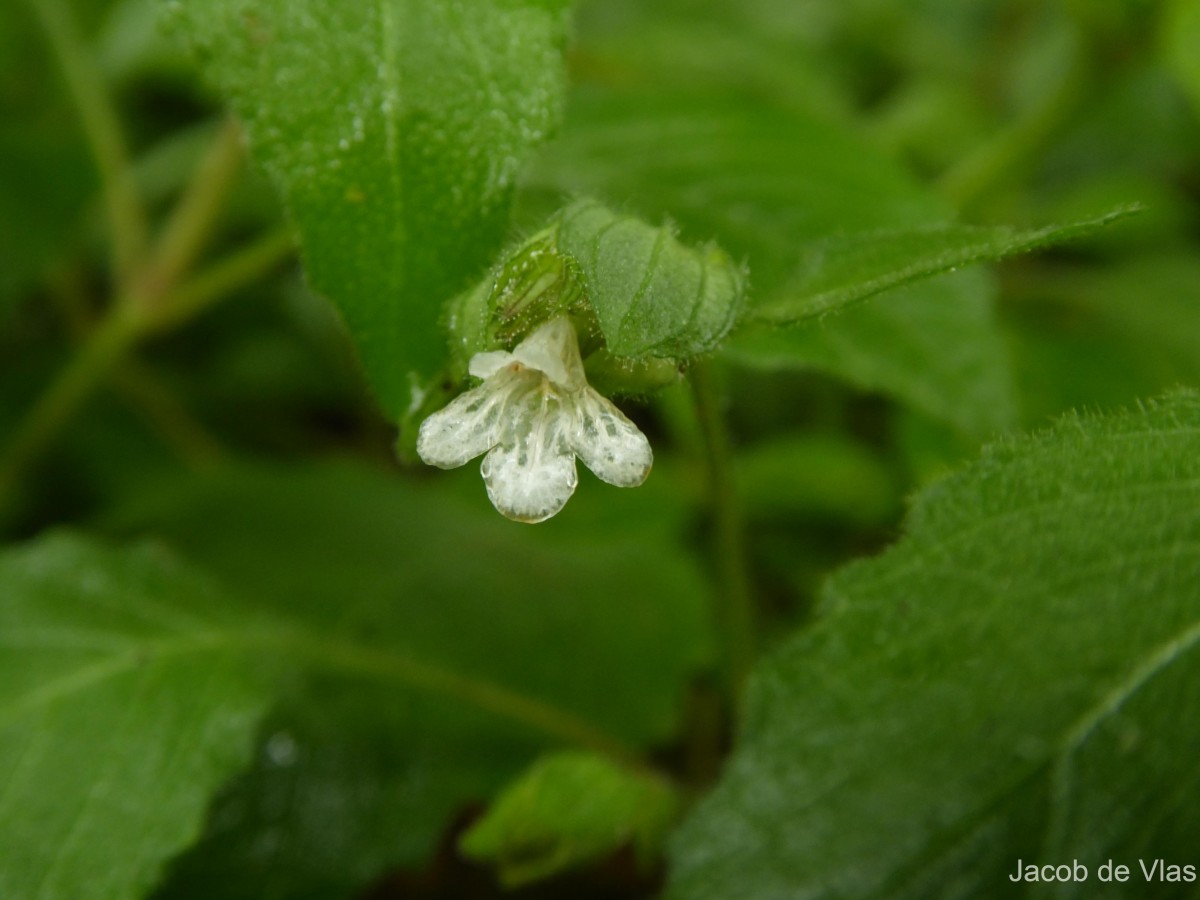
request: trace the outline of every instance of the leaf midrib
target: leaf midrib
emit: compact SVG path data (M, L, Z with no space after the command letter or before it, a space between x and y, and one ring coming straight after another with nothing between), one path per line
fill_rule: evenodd
M524 693L404 654L384 651L339 639L320 636L299 629L287 628L241 632L217 631L132 643L123 652L95 659L48 683L40 684L0 710L0 729L30 713L78 695L106 681L132 671L149 662L192 653L230 652L242 655L270 653L331 670L379 679L449 698L534 729L559 740L586 747L619 760L635 762L639 754L632 746L581 716Z
M943 225L921 226L906 230L892 229L867 232L853 236L857 248L868 244L870 238L947 237L961 239L961 243L918 258L917 262L891 267L884 273L865 280L854 280L849 273L840 273L829 285L821 286L821 271L806 285L801 281L784 288L777 297L753 310L748 317L750 322L781 325L800 322L927 277L983 263L1004 261L1012 257L1083 237L1139 210L1137 205L1119 208L1102 217L1061 226L1049 226L1024 232L1005 227L986 228L956 227ZM826 242L826 246L836 246L836 242Z
M1062 843L1061 829L1065 827L1056 814L1063 811L1070 795L1071 761L1103 722L1115 715L1146 686L1200 646L1200 618L1170 638L1159 643L1137 659L1127 669L1128 675L1090 705L1074 720L1046 764L1051 767L1051 807L1041 845L1044 852L1054 848Z
M134 670L144 664L167 657L181 655L206 649L221 649L220 632L208 632L198 635L191 635L186 638L125 644L124 651L93 660L49 682L38 685L0 710L0 730L25 715L47 707L109 679ZM19 644L10 648L17 651L23 649ZM31 649L42 649L37 645L32 645Z
M399 53L397 29L391 4L386 0L377 0L377 8L380 19L380 70L384 108L384 125L385 143L388 160L388 174L394 207L404 209L405 188L401 171L404 163L397 125L400 105L403 101L400 72L398 63ZM407 224L404 215L397 215L393 217L392 230L395 246L404 248L407 244ZM406 281L412 276L405 272Z
M1072 757L1100 724L1117 712L1156 677L1200 645L1200 618L1185 625L1172 637L1158 643L1131 662L1127 669L1128 675L1074 717L1042 760L1033 765L1007 788L999 792L969 816L959 820L952 830L948 829L935 848L908 861L897 877L886 879L879 896L902 896L922 871L957 847L996 811L1012 798L1048 776L1052 781L1046 818L1046 829L1039 843L1040 859L1058 858L1046 855L1056 837L1053 833L1056 804L1062 802L1065 779Z

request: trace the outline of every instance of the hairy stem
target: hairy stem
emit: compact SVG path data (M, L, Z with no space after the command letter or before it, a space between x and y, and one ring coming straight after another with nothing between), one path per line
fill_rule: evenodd
M105 89L105 81L85 46L67 3L62 0L28 0L45 33L62 72L70 96L80 117L86 139L99 171L106 210L111 230L114 282L124 285L134 271L145 245L147 231L145 210L135 184L125 142L113 101Z
M708 470L710 502L713 516L713 543L721 590L718 620L724 641L725 671L731 698L736 706L755 657L757 614L748 574L743 517L734 481L730 444L713 375L707 364L699 363L692 368L690 376L696 408L703 437Z

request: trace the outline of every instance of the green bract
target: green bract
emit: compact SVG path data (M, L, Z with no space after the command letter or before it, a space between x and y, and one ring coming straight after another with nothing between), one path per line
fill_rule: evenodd
M745 299L746 274L716 245L693 249L680 241L669 227L653 227L634 217L617 214L597 201L584 198L571 203L552 218L547 227L509 252L491 275L453 302L448 320L457 373L462 373L473 354L498 347L510 348L540 324L566 312L581 325L580 341L591 375L594 369L602 384L627 392L651 390L677 377L677 364L715 349L735 324Z
M559 245L580 267L589 288L589 297L608 350L617 357L686 359L713 350L733 326L742 307L745 276L722 249L711 244L697 250L681 244L668 227L651 227L633 216L617 214L596 202L580 201L564 209L559 222Z

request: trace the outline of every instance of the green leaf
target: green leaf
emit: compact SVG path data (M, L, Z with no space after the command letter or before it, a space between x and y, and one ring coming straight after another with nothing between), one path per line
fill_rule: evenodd
M420 864L457 808L485 797L548 747L601 742L619 752L664 740L676 726L685 679L709 656L706 583L675 537L687 522L686 511L653 479L639 491L610 496L581 487L571 505L536 535L494 516L475 472L449 473L434 484L414 483L361 465L329 464L290 469L242 468L180 483L151 485L108 523L118 533L151 534L175 546L235 587L258 609L304 634L303 655L322 674L286 698L263 733L258 762L215 805L207 837L177 866L163 897L192 897L213 881L238 885L238 897L325 896L350 891L388 866ZM286 767L273 761L272 739L289 748ZM430 669L443 687L425 681Z
M1190 97L1194 106L1200 111L1200 55L1196 52L1200 44L1200 0L1170 0L1165 18L1164 46L1167 62Z
M616 207L636 211L652 219L670 216L688 238L717 238L735 259L748 258L753 278L751 304L764 302L787 284L796 269L799 243L824 238L833 233L946 221L945 210L898 167L873 150L843 125L759 100L655 89L651 84L634 91L586 84L572 95L562 130L524 175L527 188L594 195Z
M854 306L835 317L813 320L805 328L751 329L736 335L725 345L728 356L741 365L763 371L805 371L813 369L834 373L859 387L898 397L920 412L951 426L965 436L982 436L1003 428L1014 420L1016 408L1007 350L1001 341L992 305L993 285L987 274L979 269L940 276L920 284L898 287L876 301Z
M882 557L850 566L827 584L823 619L784 645L754 676L737 749L717 790L701 804L674 840L673 898L1025 896L1007 877L1018 861L1099 863L1111 858L1136 868L1138 858L1192 859L1200 818L1199 719L1187 713L1200 701L1200 396L1187 391L1138 412L1095 418L1072 416L1046 432L994 445L979 461L923 491L912 508L906 537ZM1095 881L1055 885L1055 896L1096 897ZM1138 884L1137 896L1178 895L1179 885Z
M240 653L240 638L226 597L157 548L118 551L60 535L7 551L0 559L0 835L0 895L9 898L135 898L152 886L164 860L192 841L199 831L210 793L248 758L254 727L266 698L262 679Z
M542 758L496 799L487 814L463 835L459 844L461 851L473 859L495 863L505 886L513 887L544 878L571 867L603 857L631 841L642 860L653 858L678 810L679 800L671 786L656 775L620 767L603 758L580 752L566 752Z
M575 260L581 271L590 304L597 317L609 351L618 357L661 357L685 359L713 350L734 324L743 304L744 276L720 248L711 244L698 251L681 243L668 227L655 228L632 216L617 214L595 201L581 200L564 209L558 227L557 246Z
M463 806L487 798L545 746L525 735L507 733L489 719L360 678L320 676L288 695L263 724L252 766L229 783L214 800L202 840L175 862L154 896L159 900L209 900L213 883L222 885L221 900L259 900L284 897L295 900L349 896L396 867L424 867L437 838Z
M562 133L528 172L526 202L533 204L541 192L564 190L595 195L615 206L653 218L671 217L688 240L716 239L736 260L746 260L751 274L747 315L783 299L803 268L803 246L834 235L913 227L947 221L948 212L890 161L867 146L845 126L753 97L678 93L640 84L637 90L588 86L573 97ZM940 419L975 433L999 429L1012 421L1014 411L1007 357L992 314L994 288L981 272L945 275L850 309L812 337L790 335L766 350L736 334L727 344L739 363L764 368L818 368L870 389L883 390Z
M799 270L791 283L772 299L756 305L751 320L778 325L793 324L842 308L884 291L920 279L980 263L993 262L1087 236L1139 210L1136 205L1115 210L1105 215L1064 225L1022 230L1005 227L977 227L949 224L914 227L834 237L804 246Z
M449 0L381 0L372 4L322 0L175 0L167 4L175 26L189 37L209 77L245 122L253 153L275 181L299 230L305 264L312 285L338 306L357 345L365 371L386 413L397 419L444 360L445 344L439 323L443 302L477 278L490 262L507 229L512 185L526 154L556 126L565 84L560 55L565 22L561 3L544 0L481 0L466 9Z
M649 486L616 496L580 488L571 506L536 535L500 520L485 501L477 471L450 473L429 486L348 462L283 469L243 466L207 477L151 485L110 522L120 534L150 534L166 540L266 611L397 653L403 651L452 670L573 708L576 715L633 743L659 739L671 733L680 679L705 652L707 622L703 582L674 537L651 522L639 526L648 506L670 523L672 499ZM611 507L621 525L591 526L586 517L597 507ZM615 654L603 667L595 659L602 647ZM459 484L471 493L465 499L454 492Z
M986 261L994 261L1093 234L1139 209L1131 205L1102 216L1065 225L1020 231L1005 227L982 228L958 225L932 225L830 238L807 245L801 267L793 281L775 295L775 299L755 306L750 318L757 321L737 336L728 349L735 360L764 369L793 369L815 364L851 375L857 384L876 390L898 392L917 408L956 425L967 434L984 434L1011 419L1013 407L1001 360L981 358L978 348L939 346L963 322L961 304L973 305L953 289L951 282L940 281L893 290L909 282ZM888 289L867 319L858 319L847 333L837 321L809 321L828 312L843 309ZM889 352L866 355L858 346L864 338L869 345L890 347ZM938 357L941 367L934 375L922 368L922 361ZM804 326L786 330L772 330L763 326L787 324ZM953 367L960 381L940 384ZM937 310L930 301L948 305Z

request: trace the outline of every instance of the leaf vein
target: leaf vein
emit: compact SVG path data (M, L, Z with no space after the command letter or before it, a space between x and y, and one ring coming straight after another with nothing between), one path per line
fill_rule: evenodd
M647 262L646 271L625 312L620 321L617 331L619 335L624 335L627 327L635 313L641 312L640 307L643 298L649 288L658 265L662 250L668 235L668 231L666 227L659 228Z
M136 683L137 688L124 707L124 714L118 727L109 732L108 751L101 773L92 784L67 833L55 849L52 858L47 866L33 895L36 900L54 896L52 890L55 879L68 858L69 851L77 840L98 799L111 789L116 769L126 750L125 734L129 731L140 707L139 698L144 695L155 672L151 670L142 672Z
M392 194L392 207L403 210L404 187L401 173L403 152L398 133L396 118L402 98L401 79L398 59L399 43L392 3L388 0L378 0L378 10L380 18L380 73L382 84L382 100L380 109L383 119L385 143L388 160L387 170ZM403 213L393 217L392 232L396 247L404 247L407 241L407 227Z
M1079 716L1067 731L1052 757L1054 767L1051 774L1051 808L1042 842L1043 851L1061 845L1066 824L1065 815L1071 792L1071 762L1090 737L1103 722L1116 714L1140 691L1159 675L1200 646L1200 618L1172 638L1158 645L1128 669L1129 674Z

